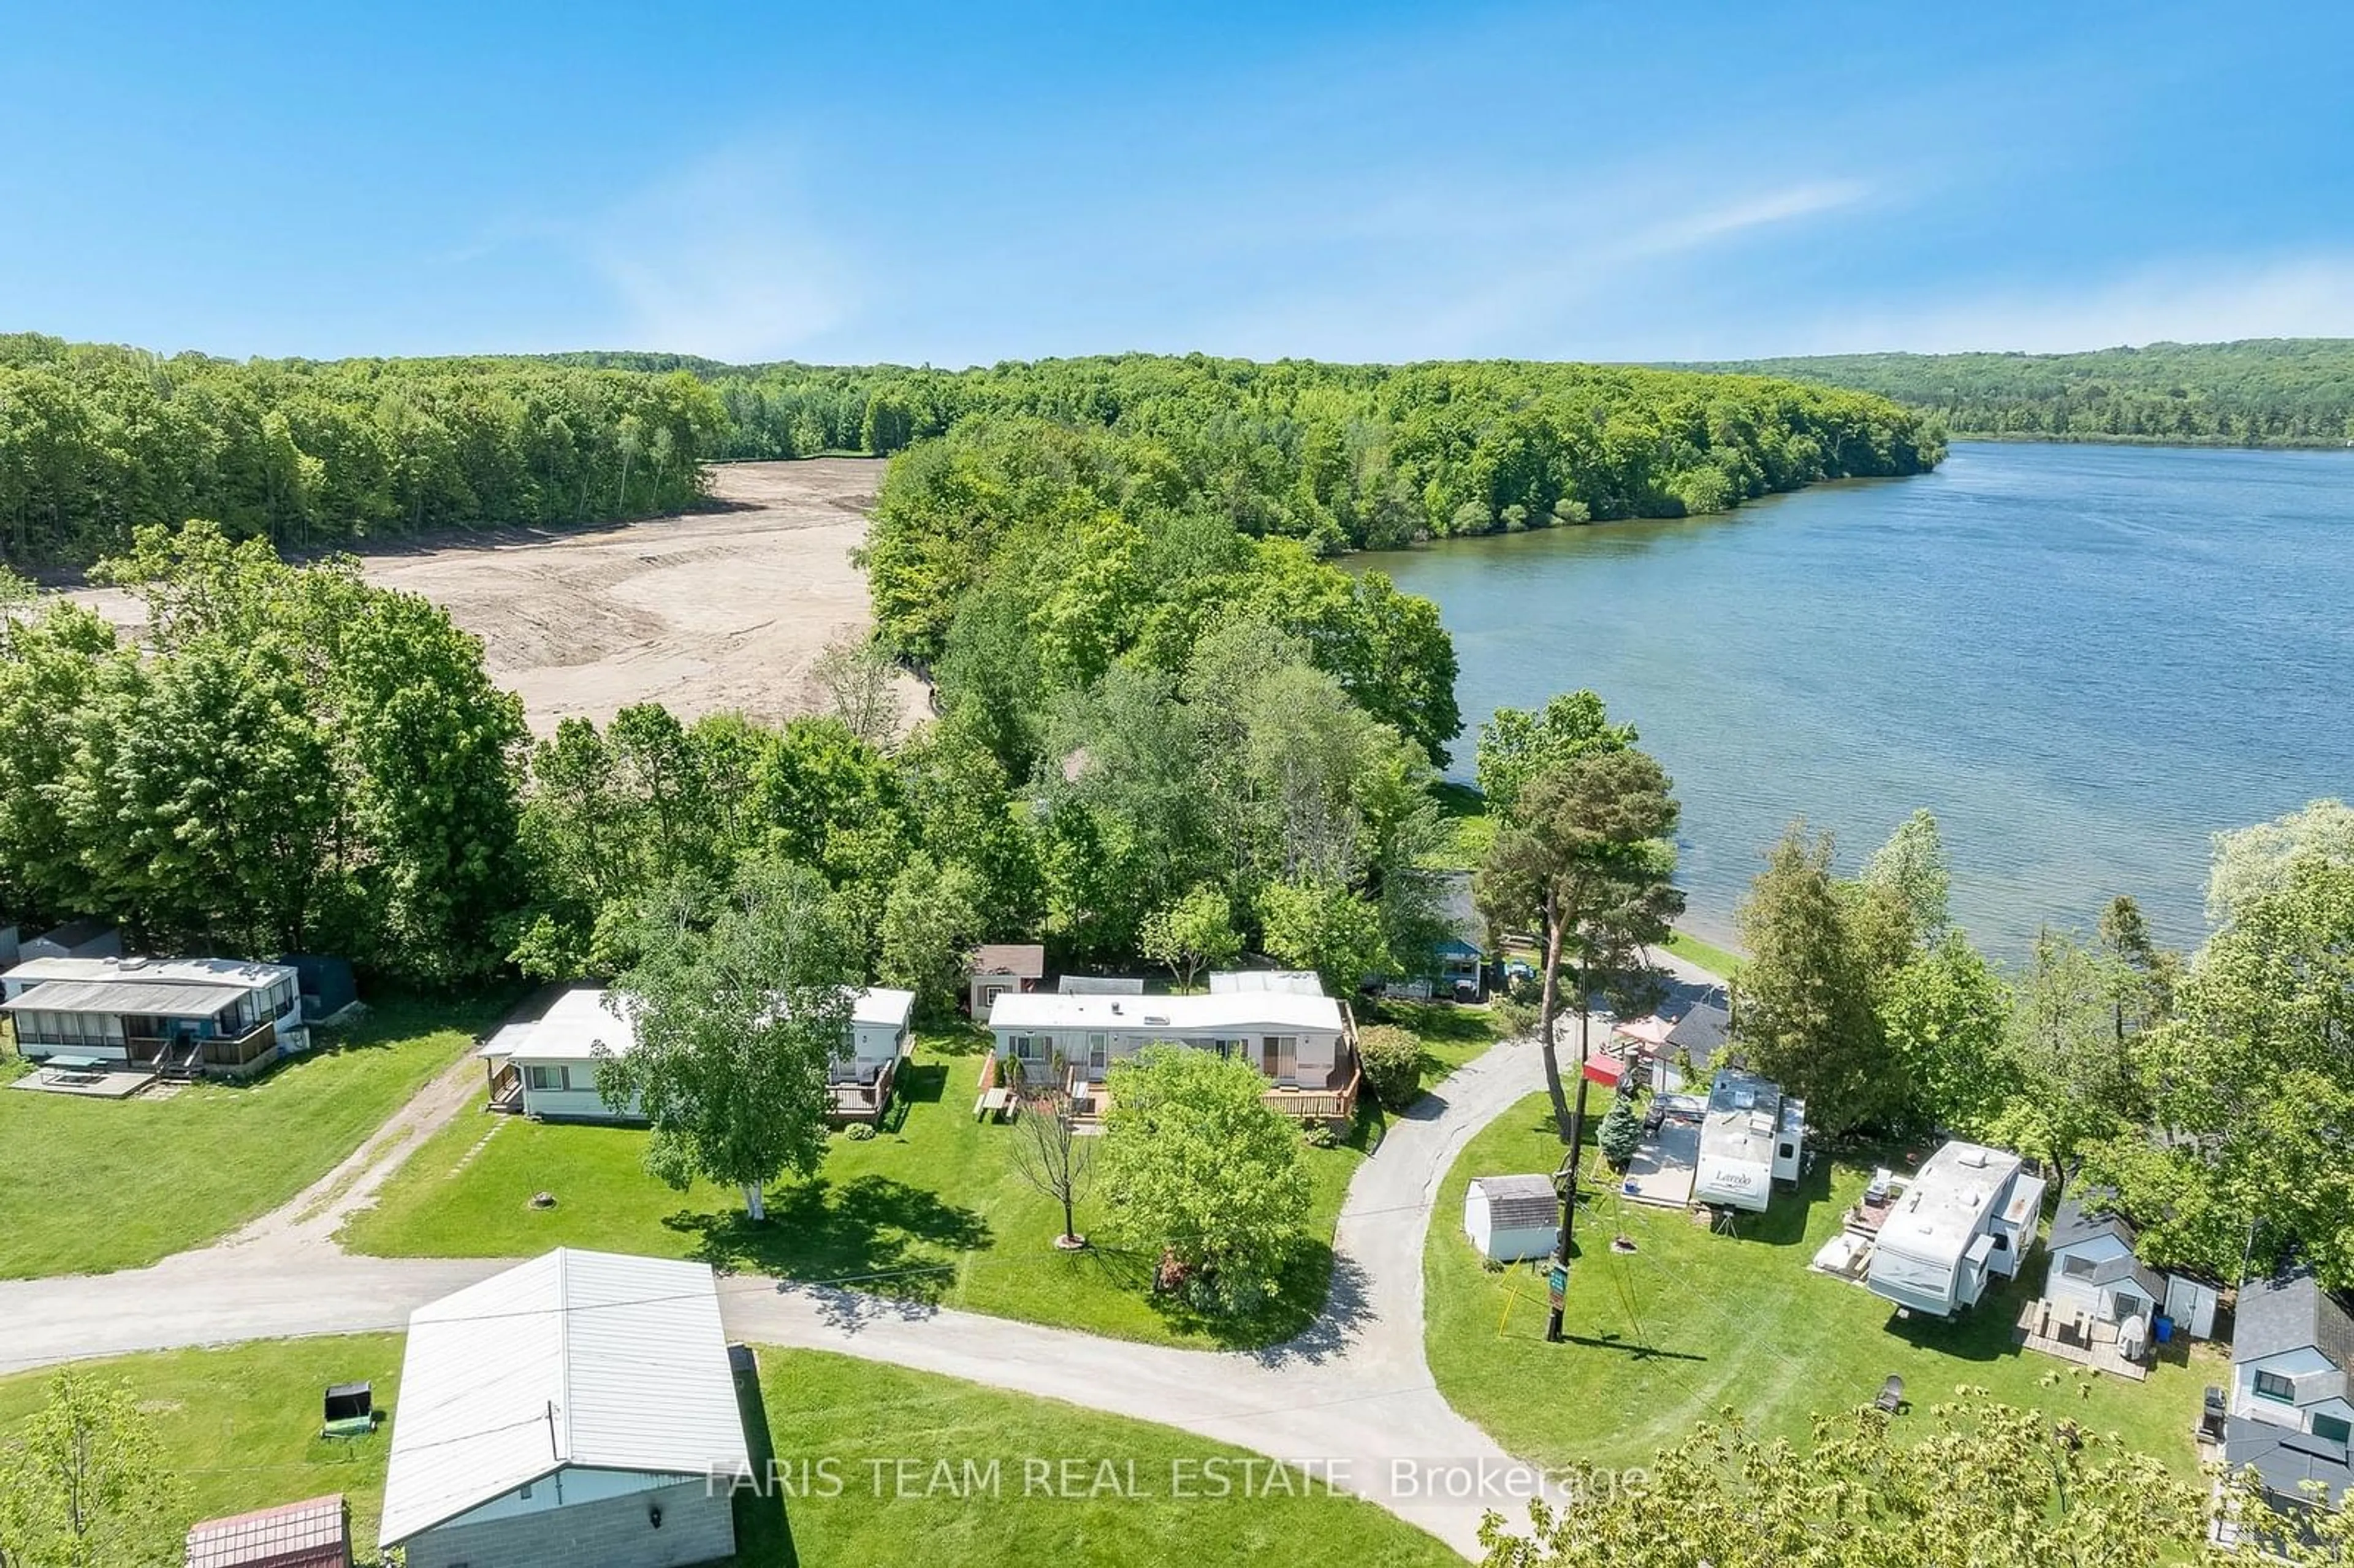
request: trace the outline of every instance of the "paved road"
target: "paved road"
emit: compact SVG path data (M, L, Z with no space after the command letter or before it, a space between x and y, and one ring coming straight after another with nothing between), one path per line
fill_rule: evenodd
M1497 1045L1447 1079L1390 1130L1354 1178L1338 1224L1333 1292L1319 1322L1289 1343L1257 1352L1214 1352L1147 1346L1003 1319L747 1276L723 1281L723 1316L735 1339L868 1357L1166 1425L1285 1461L1361 1493L1471 1555L1480 1518L1491 1507L1517 1520L1532 1477L1437 1394L1422 1350L1423 1252L1435 1197L1446 1171L1471 1137L1542 1083L1541 1057L1529 1043ZM220 1243L137 1271L0 1283L0 1372L128 1352L261 1339L402 1330L413 1308L505 1267L499 1260L368 1259L342 1253L334 1231L434 1130L470 1104L476 1065L468 1058L340 1167L281 1210Z

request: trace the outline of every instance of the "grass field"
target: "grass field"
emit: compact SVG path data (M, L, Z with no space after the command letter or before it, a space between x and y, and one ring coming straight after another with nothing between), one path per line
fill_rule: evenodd
M1057 1560L1111 1564L1257 1559L1415 1565L1455 1562L1444 1547L1363 1501L1322 1495L1188 1501L1171 1498L1172 1462L1238 1457L1238 1452L1148 1424L822 1352L761 1350L758 1400L746 1399L753 1456L814 1475L829 1460L842 1485L838 1495L767 1503L742 1498L737 1504L739 1568L923 1563L929 1568L1012 1567ZM375 1549L391 1427L347 1443L317 1438L321 1389L329 1382L372 1378L378 1406L397 1422L401 1340L380 1335L275 1342L128 1357L98 1368L128 1380L154 1418L171 1464L186 1482L191 1520L338 1491L351 1499L356 1540L366 1552ZM1097 1460L1112 1460L1123 1485L1132 1464L1136 1492L1085 1498L1022 1495L1024 1459L1082 1460L1091 1480ZM936 1461L1000 1466L996 1495L900 1495L898 1461L914 1461L914 1494L926 1490ZM46 1372L0 1379L0 1440L39 1403Z
M392 1002L373 1011L360 1025L325 1037L328 1044L248 1086L198 1085L169 1098L104 1102L0 1088L0 1278L134 1268L212 1240L282 1203L346 1157L499 1015L504 999L463 1003Z
M2203 1387L2228 1370L2211 1348L2163 1362L2146 1384L2083 1373L2054 1359L2018 1350L2009 1335L2026 1291L2014 1282L1954 1324L1893 1320L1890 1306L1859 1287L1809 1272L1806 1265L1859 1194L1869 1172L1825 1161L1796 1194L1777 1194L1768 1215L1744 1218L1738 1236L1714 1233L1683 1214L1599 1198L1582 1213L1567 1299L1568 1343L1544 1343L1545 1283L1524 1264L1501 1274L1486 1272L1460 1230L1461 1198L1474 1175L1552 1171L1561 1153L1542 1095L1525 1100L1471 1142L1442 1184L1426 1251L1426 1345L1436 1381L1452 1404L1522 1457L1559 1464L1638 1465L1702 1418L1730 1406L1761 1434L1803 1439L1812 1414L1868 1404L1889 1373L1902 1374L1913 1402L1926 1406L1969 1384L2013 1404L2068 1412L2192 1475L2196 1468L2190 1436ZM1622 1232L1638 1245L1632 1256L1611 1252L1609 1239ZM2040 1277L2040 1252L2026 1271Z
M1730 950L1707 942L1682 930L1675 930L1665 946L1670 952L1723 979L1730 980L1737 976L1744 960Z
M646 1174L643 1132L466 1114L427 1143L387 1185L377 1207L354 1216L343 1238L354 1250L387 1255L530 1256L560 1244L704 1260L730 1269L849 1284L928 1302L1135 1340L1197 1345L1257 1345L1290 1336L1311 1320L1326 1295L1334 1221L1362 1148L1303 1149L1314 1192L1310 1240L1299 1253L1279 1298L1246 1319L1205 1319L1149 1294L1150 1256L1104 1245L1081 1254L1058 1254L1050 1244L1062 1228L1058 1206L1023 1181L1011 1162L1016 1127L975 1122L981 1054L944 1054L928 1040L901 1074L903 1110L870 1142L836 1136L820 1175L771 1192L766 1225L747 1224L737 1192L700 1184L681 1194ZM557 1199L554 1209L533 1210L528 1200L544 1190ZM1081 1231L1100 1225L1101 1213L1082 1203ZM1361 1123L1360 1146L1375 1135L1375 1121Z

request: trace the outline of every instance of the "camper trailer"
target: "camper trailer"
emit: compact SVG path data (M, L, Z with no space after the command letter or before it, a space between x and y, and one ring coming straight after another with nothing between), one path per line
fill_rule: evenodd
M1978 1302L1992 1277L2014 1277L2036 1234L2045 1181L2027 1172L2016 1153L1955 1140L1941 1147L1922 1166L1879 1229L1865 1281L1870 1290L1905 1308L1944 1318Z
M1797 1180L1804 1133L1804 1101L1783 1097L1776 1082L1725 1069L1715 1075L1702 1121L1692 1196L1694 1202L1758 1213L1767 1209L1774 1182Z

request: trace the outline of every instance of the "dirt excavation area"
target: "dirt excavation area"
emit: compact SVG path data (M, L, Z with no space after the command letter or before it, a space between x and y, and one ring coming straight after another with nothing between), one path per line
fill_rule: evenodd
M505 530L370 545L360 556L369 581L424 596L483 641L492 679L523 697L533 731L545 736L566 715L607 722L622 706L655 699L685 719L730 709L769 723L822 709L825 700L811 668L829 642L872 628L865 580L849 556L861 542L885 463L868 458L715 465L710 508L681 515L573 530ZM70 593L128 630L143 619L139 602L121 590L81 588ZM922 684L906 674L898 682L905 723L924 712Z
M769 722L822 707L811 665L829 642L872 626L865 582L849 556L862 540L884 465L879 460L828 459L716 466L712 472L713 510L575 532L501 535L368 555L365 569L371 582L419 594L446 608L458 624L483 639L492 678L523 696L533 729L544 735L566 715L603 722L630 704L656 699L684 718L730 709ZM912 715L921 694L911 679L902 695Z

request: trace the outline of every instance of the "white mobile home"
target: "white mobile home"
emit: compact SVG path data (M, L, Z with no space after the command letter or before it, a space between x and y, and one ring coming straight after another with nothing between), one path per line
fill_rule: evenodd
M1475 1178L1467 1190L1463 1219L1466 1234L1483 1258L1497 1262L1511 1262L1551 1255L1559 1243L1559 1200L1550 1178L1543 1175L1510 1175Z
M1978 1302L1992 1277L2015 1277L2038 1228L2044 1181L2026 1173L2019 1155L1956 1140L1943 1146L1926 1160L1888 1213L1876 1236L1865 1280L1870 1290L1906 1308L1943 1318Z
M492 1108L550 1120L633 1122L643 1118L634 1100L618 1107L607 1104L596 1086L599 1054L626 1055L638 1043L630 999L599 988L578 988L561 994L535 1022L499 1031L477 1054L488 1064ZM912 991L871 987L854 996L851 1022L833 1075L838 1082L853 1086L876 1084L909 1048Z
M1353 1030L1343 1004L1321 993L1312 976L1214 976L1208 994L1148 995L1010 993L998 996L988 1018L997 1054L1034 1078L1061 1064L1084 1118L1100 1114L1108 1067L1153 1044L1173 1044L1241 1057L1257 1066L1269 1081L1268 1104L1302 1118L1344 1120L1352 1114L1359 1084Z
M1767 1209L1774 1182L1797 1180L1804 1133L1804 1101L1783 1097L1776 1083L1725 1069L1716 1074L1702 1124L1692 1199L1695 1202L1756 1213Z
M217 959L162 959L136 957L27 958L0 976L0 1009L10 1016L20 1054L34 1059L75 1060L149 1069L167 1076L249 1076L280 1057L309 1050L311 1040L302 1016L298 972L290 966Z
M713 1277L708 1266L566 1249L521 1265L423 1308L411 1316L388 1458L380 1533L383 1547L405 1547L408 1568L675 1568L728 1558L735 1551L732 1483L752 1470Z
M2072 1192L2057 1208L2047 1241L2048 1266L2044 1298L2051 1305L2053 1318L2121 1326L2164 1316L2187 1338L2206 1339L2212 1335L2220 1292L2213 1282L2188 1273L2151 1268L2140 1263L2136 1254L2137 1232L2124 1216L2102 1211L2103 1192Z

